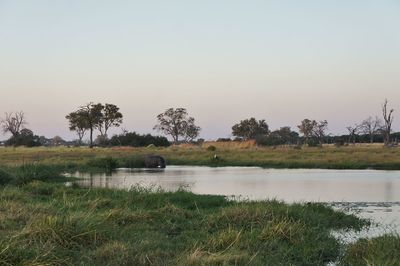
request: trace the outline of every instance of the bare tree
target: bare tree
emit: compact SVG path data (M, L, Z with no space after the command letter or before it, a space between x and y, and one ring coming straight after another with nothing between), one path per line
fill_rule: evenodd
M392 130L393 116L394 109L392 109L388 110L388 101L386 98L384 102L382 105L382 111L384 122L384 124L382 128L382 132L384 137L384 143L385 145L389 145L390 143L390 135Z
M356 136L359 134L361 127L360 125L356 124L353 126L349 126L345 128L348 130L349 134L349 139L348 141L349 143L352 142L354 146L356 141Z
M374 119L370 116L361 123L360 128L362 132L363 133L369 136L370 140L370 143L373 143L375 135L376 135L381 131L382 127L382 121L377 117L374 118Z
M23 111L18 111L20 112L10 113L5 113L5 118L1 119L0 123L3 129L3 133L11 133L14 137L18 136L26 123L25 115Z

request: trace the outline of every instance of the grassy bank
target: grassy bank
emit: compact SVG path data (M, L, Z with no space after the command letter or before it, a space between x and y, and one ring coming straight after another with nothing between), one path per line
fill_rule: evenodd
M183 265L236 264L245 265L250 262L255 265L267 265L291 264L302 265L320 265L337 259L339 255L340 245L329 233L331 229L359 228L365 223L354 217L333 210L320 204L290 205L275 201L238 203L230 202L220 196L201 196L183 191L172 193L146 191L138 188L130 191L120 191L101 189L86 189L74 187L66 187L61 184L38 181L34 181L22 186L8 186L1 188L0 205L0 265Z
M93 149L81 148L0 148L0 165L19 165L25 163L38 162L44 164L60 166L64 168L72 168L87 167L89 162L97 158L113 157L117 162L119 167L140 167L143 163L143 156L150 154L158 154L164 156L170 165L195 165L218 166L254 166L278 168L314 168L337 169L365 169L370 168L377 169L400 170L400 148L385 148L380 145L369 145L340 147L326 146L322 148L307 148L297 149L290 147L268 148L262 148L250 145L245 146L223 145L212 143L217 149L212 151L208 147L212 144L206 144L202 146L178 146L166 148L97 148ZM215 153L219 159L213 159Z
M342 257L343 245L329 233L333 230L359 230L369 222L317 203L291 204L275 201L249 202L232 202L221 196L196 195L186 191L169 192L149 190L138 187L130 190L90 189L64 185L65 179L61 176L59 167L27 164L17 167L4 167L0 171L0 265L323 265L331 261L339 261L345 265L364 265L368 262L390 263L396 261L399 239L392 236L382 240L361 241L349 247Z

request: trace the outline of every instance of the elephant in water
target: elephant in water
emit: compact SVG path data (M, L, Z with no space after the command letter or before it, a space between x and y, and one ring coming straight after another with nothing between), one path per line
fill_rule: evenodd
M160 156L156 155L151 155L153 156L147 156L145 159L145 167L148 168L166 168L166 163L164 158Z

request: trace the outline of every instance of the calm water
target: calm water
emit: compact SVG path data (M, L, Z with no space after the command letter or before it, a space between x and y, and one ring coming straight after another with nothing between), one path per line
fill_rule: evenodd
M181 187L185 187L198 194L211 194L231 196L240 196L256 200L274 198L290 202L298 201L345 202L400 202L400 171L352 170L289 169L265 169L254 167L223 167L217 168L205 167L169 166L165 170L133 169L120 169L111 175L101 174L90 175L86 174L75 174L84 179L78 183L85 186L120 188L129 188L138 184L145 186L155 185L171 192Z
M159 187L169 191L173 191L183 187L197 194L209 194L239 197L241 199L261 200L274 198L288 202L297 202L310 201L327 202L336 208L345 210L363 217L372 219L379 226L370 228L362 234L373 236L387 232L398 231L400 227L400 171L354 170L289 169L265 169L254 167L223 167L219 168L182 166L170 166L163 170L137 169L120 169L110 175L102 174L82 174L78 173L74 175L83 179L77 182L84 186L128 189L139 184L146 187Z

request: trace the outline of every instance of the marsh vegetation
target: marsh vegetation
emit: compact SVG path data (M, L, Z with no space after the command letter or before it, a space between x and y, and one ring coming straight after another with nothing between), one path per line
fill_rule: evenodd
M369 223L354 216L335 211L322 204L294 204L290 205L276 201L250 202L239 202L229 201L221 196L199 196L186 191L169 192L149 190L137 187L127 191L119 191L107 189L86 189L75 186L67 187L61 182L53 181L63 177L57 175L49 177L46 168L36 168L36 177L14 185L12 181L1 187L0 202L1 223L0 232L0 264L5 265L40 264L63 265L75 265L79 263L85 265L167 265L239 264L272 265L292 263L298 265L323 264L339 259L342 246L329 232L335 229L359 229ZM8 174L13 179L13 172L21 169L13 169Z
M133 150L81 149L37 149L31 154L23 149L2 149L0 179L0 265L74 265L78 264L87 265L212 265L231 264L274 265L285 264L308 265L322 265L333 261L346 265L375 263L379 264L392 263L398 261L397 252L400 240L398 236L384 236L377 239L365 240L346 246L331 234L332 230L358 230L369 225L369 221L333 209L322 203L289 204L275 200L238 202L229 200L223 196L197 195L182 189L174 192L134 187L127 191L98 188L84 188L76 185L65 186L66 177L61 174L68 169L105 171L104 164L111 169L117 165L130 162ZM186 157L193 147L180 151L173 150L177 155ZM156 152L172 154L172 150L163 149ZM135 154L145 154L147 150L138 150ZM205 158L210 152L204 151ZM117 158L106 157L112 154ZM256 155L261 151L253 150Z

